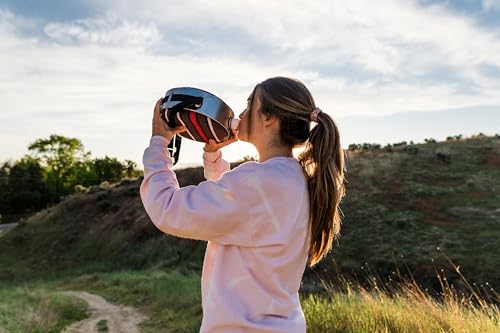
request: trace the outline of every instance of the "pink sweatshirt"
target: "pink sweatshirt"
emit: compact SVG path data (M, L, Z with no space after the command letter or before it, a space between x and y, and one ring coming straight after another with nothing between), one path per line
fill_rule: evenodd
M143 154L144 178L140 188L140 194L145 209L155 226L163 232L181 237L208 241L203 266L201 282L203 317L200 332L220 333L261 332L305 333L306 329L305 319L300 304L298 291L308 257L309 241L308 224L309 206L307 184L300 165L296 159L291 157L277 157L269 159L262 163L246 162L231 170L228 163L222 159L222 152L204 153L204 173L207 180L195 186L180 187L172 168L172 161L167 149L168 140L160 136L153 136Z

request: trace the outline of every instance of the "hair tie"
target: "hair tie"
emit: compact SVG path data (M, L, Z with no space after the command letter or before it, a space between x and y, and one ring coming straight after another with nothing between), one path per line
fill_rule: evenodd
M318 116L320 112L321 114L322 110L320 108L316 107L311 113L310 116L310 120L314 122L318 122Z

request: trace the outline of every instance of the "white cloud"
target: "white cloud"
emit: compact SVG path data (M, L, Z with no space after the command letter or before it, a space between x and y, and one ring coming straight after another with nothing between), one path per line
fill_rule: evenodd
M448 12L444 7L436 6L421 7L412 1L391 0L372 2L359 0L330 2L313 1L304 6L304 1L290 0L285 3L256 0L250 5L243 1L202 1L186 0L181 3L168 1L149 1L148 6L132 1L124 1L117 5L110 4L114 11L125 17L133 17L148 21L152 20L162 27L169 40L182 32L191 41L205 41L205 46L216 42L220 48L228 48L224 43L231 37L228 32L233 31L236 39L242 32L250 45L258 44L273 49L272 54L266 54L266 60L272 61L281 56L312 63L319 61L329 64L354 62L365 68L383 74L395 74L409 63L419 68L422 59L456 65L475 64L485 61L500 64L499 53L499 43L494 34L476 26L471 18ZM219 40L219 33L227 40ZM220 33L226 31L227 35Z
M221 96L239 113L245 105L246 97L253 86L269 72L281 71L278 67L266 68L228 58L201 58L193 56L173 57L147 54L143 48L132 45L123 46L94 44L80 45L61 45L30 38L18 38L9 31L3 30L0 34L0 96L3 105L0 114L0 137L2 142L10 141L10 145L2 145L2 158L17 158L27 152L27 145L36 139L55 133L81 138L86 147L96 156L112 155L123 159L128 158L140 163L142 152L149 139L152 108L156 99L173 86L190 85L207 89ZM183 149L185 158L201 162L200 145L187 143Z
M500 0L482 0L482 5L484 10L500 9Z
M67 43L79 42L84 43L122 46L127 45L147 45L156 42L160 39L160 34L154 23L141 24L120 19L114 15L109 14L103 17L88 19L80 19L73 22L51 22L44 27L44 31L48 37L58 42Z
M0 114L0 138L13 143L0 152L17 157L26 151L28 141L55 133L79 137L96 156L110 155L133 159L139 163L149 136L152 105L169 87L192 85L211 91L220 96L239 114L253 85L270 76L289 75L305 81L322 110L338 117L353 114L382 114L413 110L425 111L477 105L500 105L500 79L479 70L482 65L500 68L500 42L493 32L477 26L471 18L450 13L440 6L420 7L413 2L388 0L380 2L353 1L337 2L313 1L305 5L303 1L272 2L260 0L250 4L239 1L200 1L186 0L182 2L149 1L147 6L133 1L109 2L104 12L113 13L66 22L47 22L43 24L18 17L0 9L0 99L2 103ZM190 160L201 161L198 144L187 142L184 150ZM20 35L18 30L38 27L40 35ZM240 149L227 147L230 158L242 157ZM245 146L244 155L251 153L250 146ZM98 6L106 6L101 0Z

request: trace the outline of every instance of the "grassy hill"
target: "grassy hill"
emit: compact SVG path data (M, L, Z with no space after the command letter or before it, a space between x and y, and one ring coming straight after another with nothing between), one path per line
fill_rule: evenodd
M330 254L313 269L306 270L301 291L302 303L309 327L314 332L413 332L448 331L495 332L500 326L497 307L479 310L485 306L474 294L487 302L499 304L498 294L492 288L500 286L500 251L497 244L500 234L500 137L478 137L415 145L399 144L382 148L375 145L365 145L347 153L347 195L342 203L344 218L342 236L336 241ZM19 222L17 227L0 236L0 300L0 332L56 332L71 322L86 317L82 303L53 293L58 289L83 289L102 295L111 301L129 304L156 315L142 325L143 332L197 332L200 320L199 278L205 246L204 242L181 239L161 233L152 224L144 210L138 192L141 178L107 186L94 187L68 197L63 201ZM202 168L191 168L176 171L181 186L203 182ZM473 294L462 301L451 294L455 291ZM445 303L434 303L428 295L439 296ZM323 285L330 285L339 293L329 294Z
M394 261L406 262L415 278L429 286L437 284L434 267L442 265L449 270L448 278L457 283L461 281L447 262L446 255L455 263L466 277L479 285L488 283L500 286L500 275L497 269L500 265L500 251L497 240L500 235L500 138L479 136L468 139L416 145L393 147L391 152L380 150L350 154L348 162L348 195L342 208L345 215L343 234L333 255L339 267L345 271L358 271L366 263L388 277L394 270ZM324 268L331 268L325 260Z
M474 138L413 145L404 144L381 148L347 152L347 195L342 204L344 218L342 236L335 243L332 252L314 269L306 272L304 289L313 289L318 282L318 276L334 280L338 274L362 280L368 270L375 276L391 278L401 266L427 287L439 287L434 267L443 267L451 281L460 284L460 279L446 259L446 255L456 264L467 279L478 284L500 286L500 251L497 240L500 236L500 138L479 136ZM176 270L182 272L200 272L205 243L164 235L153 226L143 208L138 192L141 179L125 181L108 187L97 187L69 196L62 202L19 222L17 228L0 238L0 281L48 277L67 272L79 273L153 267ZM203 180L202 168L191 168L177 171L180 185L196 184Z

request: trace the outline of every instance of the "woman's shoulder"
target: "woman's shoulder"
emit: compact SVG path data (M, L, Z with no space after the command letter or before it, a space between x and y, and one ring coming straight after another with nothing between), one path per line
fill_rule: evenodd
M225 174L231 178L237 178L250 180L254 179L254 180L258 179L260 182L264 181L276 185L282 185L283 183L304 182L305 180L302 172L302 168L295 158L285 157L275 157L277 158L272 158L264 162L248 161L241 164Z
M255 171L260 172L272 172L277 170L281 170L289 168L294 168L299 166L298 160L292 157L274 157L263 162L251 161L247 161L242 163L233 169L234 171L238 170L240 172L251 172Z

